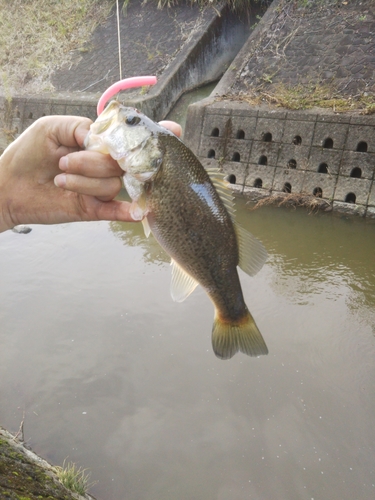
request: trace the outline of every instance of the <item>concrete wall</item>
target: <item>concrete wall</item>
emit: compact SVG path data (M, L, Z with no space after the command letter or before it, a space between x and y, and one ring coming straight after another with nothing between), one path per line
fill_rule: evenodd
M258 109L238 102L221 100L214 102L212 98L190 106L184 139L205 164L219 164L238 191L249 194L253 193L267 195L276 192L306 193L318 196L332 203L334 209L375 217L375 116L363 116L344 114L329 114Z
M247 39L250 29L250 24L239 18L235 13L231 12L227 5L223 4L218 10L208 11L202 22L194 27L194 35L181 47L173 47L181 49L178 54L158 77L158 83L149 89L148 93L143 95L133 92L120 94L120 100L126 105L137 107L154 120L161 120L166 116L183 93L206 83L217 80L222 75ZM42 94L31 96L9 96L9 102L4 97L0 97L0 150L4 149L11 141L39 117L47 115L77 115L96 119L96 105L101 94L86 92L59 92L55 94ZM117 47L117 36L114 32L113 43ZM255 12L251 22L255 20Z
M9 102L4 98L0 98L0 153L13 140L19 135L36 120L42 116L53 115L68 115L85 116L95 120L96 116L96 102L92 102L84 96L75 98L71 96L64 96L52 98L41 96L30 97L13 97Z

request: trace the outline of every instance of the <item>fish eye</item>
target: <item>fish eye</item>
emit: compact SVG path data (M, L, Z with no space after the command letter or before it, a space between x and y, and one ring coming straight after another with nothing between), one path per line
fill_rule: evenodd
M126 118L125 123L132 126L137 125L140 121L141 120L138 116L134 115L128 115Z

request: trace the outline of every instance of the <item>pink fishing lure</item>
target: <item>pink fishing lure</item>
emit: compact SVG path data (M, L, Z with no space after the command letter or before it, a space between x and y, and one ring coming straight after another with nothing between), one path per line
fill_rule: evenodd
M109 87L103 94L99 100L97 107L97 111L98 117L102 112L106 103L116 94L122 90L156 84L157 80L156 76L141 76L139 77L133 77L124 79L117 82Z

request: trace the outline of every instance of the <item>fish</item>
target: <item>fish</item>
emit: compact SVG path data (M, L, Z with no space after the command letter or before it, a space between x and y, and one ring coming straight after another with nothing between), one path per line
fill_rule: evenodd
M172 299L177 302L185 300L200 283L214 305L215 312L212 330L212 345L215 355L221 359L230 359L239 351L253 357L268 354L268 348L245 302L237 269L237 265L246 273L253 276L261 269L268 255L262 243L236 222L234 200L222 173L217 168L205 169L193 152L175 135L134 108L124 106L117 101L112 101L91 126L85 141L85 149L111 155L118 163L123 171L124 185L132 201L130 209L133 218L142 222L147 237L151 233L171 258L172 271L171 288Z

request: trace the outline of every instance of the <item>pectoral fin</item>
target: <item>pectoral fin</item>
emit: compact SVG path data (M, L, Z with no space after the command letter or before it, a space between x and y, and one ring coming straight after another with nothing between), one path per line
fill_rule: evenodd
M198 284L198 282L188 274L172 259L171 263L172 267L172 272L171 293L172 299L177 302L181 302L185 300L194 290Z

